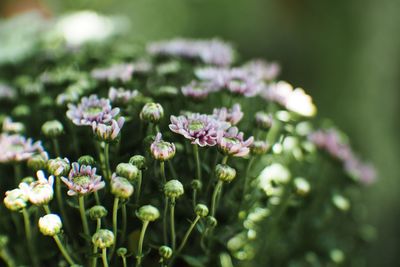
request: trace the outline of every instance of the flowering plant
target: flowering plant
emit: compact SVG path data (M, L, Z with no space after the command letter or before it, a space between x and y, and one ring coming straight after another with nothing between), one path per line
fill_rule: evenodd
M247 266L261 262L263 266L321 266L352 265L373 231L360 214L360 192L363 186L373 183L376 175L372 165L363 162L351 148L348 139L335 126L325 127L315 118L317 109L307 92L279 79L280 66L274 62L255 60L242 64L234 60L236 53L230 44L217 39L209 40L176 39L148 44L145 53L139 55L125 49L120 52L115 42L81 45L72 49L61 47L51 51L38 52L27 64L20 64L15 73L9 65L0 66L2 77L1 92L3 131L0 136L1 190L4 195L0 228L1 239L0 256L8 266L152 266ZM106 57L104 51L115 51ZM36 171L38 179L31 177ZM9 167L14 167L14 177Z

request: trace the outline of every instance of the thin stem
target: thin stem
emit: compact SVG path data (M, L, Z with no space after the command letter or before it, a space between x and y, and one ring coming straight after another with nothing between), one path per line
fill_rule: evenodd
M197 204L197 189L193 189L192 201L193 209L194 210Z
M70 265L75 265L75 264L68 252L60 240L58 236L59 235L54 235L53 237L59 248L64 257Z
M112 248L111 247L110 258L111 258L114 252L116 244L117 236L117 229L118 225L117 221L118 215L118 211L119 199L120 198L116 197L114 199L113 211L112 220L113 224L114 242Z
M95 191L94 194L96 205L101 205L99 195L97 191Z
M109 265L108 266L107 254L107 250L108 249L104 248L102 250L102 257L103 265L104 267L108 267Z
M175 210L175 198L171 198L170 205L170 226L171 236L172 248L174 251L176 247L176 243L175 226L175 218L174 220L175 214L174 216Z
M106 171L106 176L107 174L106 178L109 179L111 178L111 172L109 156L109 143L105 142L107 143L104 143L104 156Z
M97 267L97 257L96 253L97 255L98 250L97 246L93 246L93 255L92 262L91 266L93 267Z
M136 196L136 200L135 201L136 205L139 205L141 191L142 179L142 172L143 171L139 170L139 174L137 180Z
M96 221L96 232L100 230L101 228L101 218L97 218Z
M5 263L6 263L8 267L15 267L16 265L14 260L11 256L7 248L4 248L0 250L0 258L2 258Z
M120 242L121 246L125 241L125 238L127 226L127 214L126 205L124 202L121 207L122 215L122 228Z
M177 254L179 254L182 250L186 244L190 235L198 221L199 221L200 217L201 216L196 216L195 220L192 222L189 228L185 234L183 239L180 245L177 250Z
M177 174L173 165L170 159L168 162L168 166L170 171L172 175L172 178L175 179L177 178Z
M51 214L51 212L49 207L46 203L46 205L43 205L43 209L45 210L46 214Z
M123 267L127 267L127 263L126 258L125 256L122 256Z
M79 203L79 207L80 215L81 216L84 233L87 237L90 236L90 233L87 219L85 211L84 196L79 196L78 199Z
M227 163L229 156L225 155L227 156L223 156L225 157L222 159L222 164L227 164Z
M201 181L202 181L201 168L199 154L198 147L197 145L193 145L193 151L195 159L196 165L196 179L200 180Z
M165 167L165 163L164 161L160 161L160 172L163 185L166 183Z
M211 208L211 216L213 216L214 217L216 210L217 199L222 187L223 183L223 181L219 179L214 189L212 197Z
M146 230L149 223L148 221L144 221L142 227L139 239L138 248L138 253L136 257L136 267L140 267L141 265L142 257L143 257L142 253L143 247L143 243Z
M60 157L61 156L59 143L57 138L52 138L52 140L54 151L56 157Z
M21 164L17 162L13 164L14 168L14 171L15 181L17 185L22 178L22 171Z
M242 204L244 201L245 197L248 190L249 182L249 173L252 165L256 157L252 156L250 158L246 169L244 182L242 196Z
M35 249L34 244L32 238L31 227L29 218L29 214L26 208L22 209L22 215L23 213L25 232L27 240L29 253L34 266L36 267L39 266L39 262L35 252Z
M169 201L168 197L165 197L164 200L164 205L163 222L163 236L164 244L166 244L168 243L167 228L167 216L168 210L169 204L168 206Z

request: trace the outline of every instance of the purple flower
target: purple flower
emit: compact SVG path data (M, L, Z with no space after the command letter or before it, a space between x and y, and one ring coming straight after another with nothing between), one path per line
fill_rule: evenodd
M347 173L355 178L363 184L367 185L371 184L376 181L376 177L377 177L376 171L373 165L368 163L365 163L361 162L358 158L354 158L345 162L345 169Z
M246 78L242 79L233 79L228 83L227 87L230 92L248 97L252 97L256 95L265 87L264 83L255 79L249 78Z
M125 121L125 117L119 117L117 121L113 119L108 123L99 123L93 122L92 127L92 129L95 135L101 140L106 142L110 142L116 139L118 136L123 126Z
M177 38L172 40L165 41L161 41L149 44L147 48L148 52L153 55L176 56L193 59L197 58L202 60L204 63L222 66L230 65L232 63L234 54L232 47L228 44L217 39L207 40L194 40Z
M3 99L12 100L16 98L16 90L13 88L5 84L1 83L0 84L0 99Z
M242 113L240 104L234 104L230 110L225 107L218 109L217 108L213 110L213 114L214 118L220 121L224 121L230 123L231 125L235 125L240 122L240 121L243 117L243 111Z
M197 144L202 147L207 146L212 146L216 145L218 132L226 129L229 125L229 124L218 121L209 115L196 113L190 113L192 114L182 115L178 117L171 116L171 123L168 127L174 132L182 135L186 138L190 140L192 144Z
M217 144L220 151L226 155L237 157L244 157L248 155L250 151L250 147L255 139L252 136L246 140L243 140L243 133L239 131L237 127L231 127L226 131L219 131L217 139Z
M134 70L134 65L130 63L128 64L116 64L111 66L107 68L101 68L95 69L91 72L91 76L95 79L100 80L105 80L112 81L119 80L123 82L126 82L131 80Z
M216 91L207 83L201 83L194 81L191 82L191 83L181 88L182 94L187 97L197 100L204 100L209 94L211 92Z
M68 106L67 117L72 120L73 123L80 126L85 125L92 126L93 124L102 123L104 124L111 123L111 120L120 112L119 108L112 108L109 100L104 98L100 98L96 95L92 95L88 97L83 97L78 105L69 104Z
M162 136L161 133L158 133L153 143L151 144L150 149L152 155L156 160L165 161L171 159L175 154L176 149L174 144L162 140Z
M123 88L119 88L117 89L113 87L109 88L108 97L112 103L123 104L128 104L128 103L139 95L139 92L136 90L127 90Z
M260 80L264 80L268 81L276 79L280 72L280 67L278 63L272 62L270 63L263 60L257 59L259 60L254 60L250 61L241 67L250 76L256 79Z
M69 190L67 192L69 196L80 195L86 195L93 192L97 191L101 189L105 186L105 182L101 180L101 176L96 175L96 168L92 168L91 166L81 165L81 166L76 162L72 163L72 168L69 173L68 178L61 177L61 179L67 186Z
M23 161L27 160L36 154L44 154L45 152L42 146L40 141L34 142L30 139L26 139L26 138L20 135L16 134L11 135L5 134L0 134L0 162L4 163L11 162L16 162Z

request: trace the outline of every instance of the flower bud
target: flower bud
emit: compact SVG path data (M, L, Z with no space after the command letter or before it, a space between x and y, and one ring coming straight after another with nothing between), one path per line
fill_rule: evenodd
M218 164L215 169L216 177L220 180L226 182L231 182L236 176L236 170L233 168L225 164Z
M4 235L0 235L0 251L5 247L6 247L9 241L9 238L8 237Z
M114 173L110 182L111 192L113 194L117 197L122 199L126 199L130 197L133 193L134 189L133 186L126 178L118 176Z
M155 207L151 205L145 205L141 207L140 207L138 211L136 213L137 217L144 222L149 222L154 221L158 219L160 215L159 210Z
M161 161L166 161L174 157L176 149L174 144L162 140L161 137L161 133L158 133L154 141L151 145L150 147L150 151L154 159Z
M159 255L164 259L168 259L172 257L173 252L171 248L167 246L160 246L158 252L159 250Z
M70 163L68 159L67 158L61 159L63 158L58 158L54 159L50 159L47 164L47 168L50 174L51 174L55 176L67 176L70 170Z
M80 157L79 157L77 161L80 164L78 165L94 166L96 162L95 163L95 159L92 156L88 155L84 155Z
M127 253L127 249L125 247L121 247L116 250L118 251L116 251L118 256L120 257L124 257Z
M304 196L308 194L310 190L310 186L309 182L305 179L300 177L298 177L294 179L294 184L297 194Z
M265 112L260 111L255 114L255 120L257 127L261 128L259 129L267 130L271 128L273 122L273 118L272 115Z
M216 218L212 216L207 216L206 219L206 225L211 228L212 228L216 227L218 223Z
M202 186L202 182L200 180L196 179L194 179L193 181L192 179L191 186L193 190L201 190Z
M4 203L6 207L7 208L13 211L17 211L22 209L26 207L27 206L28 196L25 191L22 190L18 188L5 192L6 196L4 199Z
M251 149L251 153L255 155L262 155L266 153L268 151L269 147L268 143L264 141L254 141L250 148Z
M167 182L166 183L164 186L164 192L167 197L172 198L177 198L184 194L184 189L182 183L177 180L171 180Z
M27 163L28 167L34 170L35 171L43 170L47 168L47 158L42 155L38 154L29 158Z
M144 156L140 155L135 155L130 158L129 163L134 165L135 166L140 170L145 170L147 166L146 165L146 158Z
M26 191L28 195L29 201L33 204L38 206L47 205L53 198L54 192L53 187L54 177L50 175L48 179L45 178L43 171L38 171L37 174L38 180L35 181L29 184L29 185L25 183L21 183L20 186L21 189L26 189Z
M54 214L47 214L39 219L39 223L38 223L40 231L43 235L51 236L55 236L56 235L60 232L62 227L62 223L60 218L58 215Z
M47 137L49 138L53 138L57 137L63 133L64 129L62 123L57 120L51 120L53 121L48 121L43 124L41 129L43 134Z
M142 121L147 122L156 123L160 121L163 117L164 115L164 111L162 107L159 103L148 103L146 104L145 104L140 113L140 117Z
M96 248L104 249L110 247L114 244L114 234L110 230L104 229L99 229L92 237L92 242Z
M209 211L208 207L206 205L202 204L197 204L195 208L195 212L197 216L204 217L206 217L208 215Z
M26 117L31 115L31 108L29 106L25 105L17 105L12 111L12 115L16 117Z
M100 205L96 205L91 208L90 208L88 212L90 219L95 220L103 218L103 217L107 216L108 213L106 208L103 206Z
M131 181L135 180L138 176L139 175L139 171L138 167L130 163L119 163L116 168L116 174L125 178L126 178Z

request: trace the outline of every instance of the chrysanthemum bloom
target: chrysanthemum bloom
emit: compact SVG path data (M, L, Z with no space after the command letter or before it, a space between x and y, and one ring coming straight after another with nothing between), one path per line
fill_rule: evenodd
M61 177L62 181L66 184L69 189L67 193L71 196L78 195L86 195L93 192L97 191L101 189L105 186L105 183L99 175L96 175L96 168L92 168L91 166L82 165L81 167L77 162L72 163L72 168L69 173L68 178Z
M119 88L117 89L113 87L109 88L108 97L110 99L112 103L121 104L126 104L128 103L134 99L139 95L139 92L136 90L128 90L123 88Z
M27 183L22 183L20 184L20 188L26 192L28 196L30 202L35 205L39 206L48 204L53 198L54 192L53 188L54 178L53 176L49 176L47 180L43 172L44 171L37 171L37 178L39 179L33 182L28 185Z
M248 62L240 68L243 69L250 76L256 79L260 80L264 80L268 81L273 80L278 76L280 72L280 65L274 62L267 62L261 59L257 59Z
M223 154L236 157L244 157L248 155L250 151L250 147L253 142L254 138L252 137L248 138L247 140L243 140L243 133L239 131L237 127L232 127L225 131L218 133L217 142L218 148Z
M110 100L104 98L100 98L96 95L92 95L88 97L83 97L78 105L70 104L68 106L67 117L72 120L73 124L80 126L84 125L91 126L95 123L104 123L102 124L110 123L112 119L114 119L119 112L119 108L113 108L110 104Z
M178 116L180 117L171 116L171 123L169 126L170 130L174 132L182 135L186 138L190 140L192 144L196 144L203 147L206 146L212 146L216 145L218 132L227 128L229 125L225 123L215 120L212 116L203 114L195 113L190 113L192 114Z
M3 132L12 133L16 133L16 134L24 132L25 128L24 124L23 124L19 122L14 122L10 117L6 117L3 122L3 127L2 125Z
M140 115L141 120L147 122L156 123L160 121L163 117L164 115L164 111L162 106L158 103L148 103L144 105L139 115Z
M117 121L113 119L108 123L93 123L92 126L93 133L96 135L99 140L107 142L111 142L115 140L118 136L123 126L125 121L125 117L119 117Z
M192 99L199 100L205 100L210 93L211 92L216 90L213 90L210 84L205 83L201 83L194 81L191 82L191 83L181 88L181 91L183 95Z
M244 77L244 73L240 72L240 73L233 70L226 68L210 67L206 67L204 68L199 68L195 70L195 73L196 77L202 81L205 81L211 84L214 88L216 90L217 88L220 89L228 86L229 83L232 79L234 77L238 78L239 77Z
M243 111L242 113L241 108L240 104L234 104L230 110L225 107L218 109L217 108L213 110L213 117L220 121L224 121L230 123L231 125L235 125L238 124L243 117Z
M91 72L91 75L94 79L101 80L113 81L118 80L125 82L130 81L134 72L134 65L130 63L128 64L119 64L113 65L107 68L103 68L95 69Z
M174 157L176 149L174 144L162 140L162 136L161 133L158 133L153 143L151 144L150 149L152 155L154 159L161 161L166 161Z
M17 211L22 209L26 207L27 206L28 196L25 190L19 189L21 188L17 188L9 191L6 191L4 201L5 207L12 211Z
M33 143L32 139L26 139L25 137L16 134L12 135L4 134L0 134L0 162L6 163L7 162L13 162L24 161L28 159L34 155L44 153L44 150L42 146L40 141L35 142Z
M255 79L250 78L246 77L248 78L238 79L233 79L228 83L227 87L229 91L235 94L242 95L247 97L251 97L255 96L265 87L264 83Z
M166 41L161 41L150 44L147 48L148 52L153 55L176 56L187 58L193 58L191 59L199 58L205 63L222 66L230 65L232 62L234 57L234 53L232 47L228 44L217 39L209 40L194 40L177 38L172 40Z
M66 158L58 158L54 159L50 159L47 164L47 168L49 173L55 176L63 176L68 174L70 170L70 163L68 159Z

